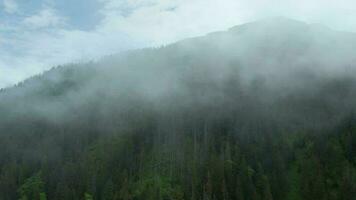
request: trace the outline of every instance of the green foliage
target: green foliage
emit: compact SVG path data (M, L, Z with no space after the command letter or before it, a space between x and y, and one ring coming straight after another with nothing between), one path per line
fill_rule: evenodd
M294 163L292 163L290 168L288 176L289 178L289 191L287 197L288 195L288 200L302 200L301 194L300 183L300 175L298 172L298 166Z
M46 194L42 192L41 194L40 192L40 200L47 200L47 198Z
M35 200L39 199L42 200L46 200L46 195L44 192L44 183L42 180L41 175L42 177L41 172L35 174L34 175L27 179L25 181L20 187L18 190L19 195L21 200Z
M183 193L180 188L179 186L174 186L169 178L156 175L152 176L150 176L141 180L134 184L133 191L133 199L137 199L158 200L163 200L167 199L178 200L182 200L183 198Z
M224 54L221 45L211 45L210 40L198 39L197 46L180 43L159 49L146 49L125 54L117 58L102 61L100 66L92 64L58 67L14 87L0 91L0 200L76 200L80 199L91 200L245 200L354 200L356 196L356 120L352 110L356 110L356 79L348 77L326 77L308 70L295 73L296 81L283 85L267 77L240 78L240 65L249 64L243 69L250 69L250 64L280 63L284 59L268 60L270 56L262 57L249 57L248 62L241 62L244 56L237 56L237 42L222 42L232 50ZM264 56L271 52L262 50Z
M43 160L41 167L28 165L21 165L13 164L4 166L1 171L0 187L1 191L10 191L7 182L16 185L12 180L23 180L18 189L18 199L25 200L47 200L47 195L54 199L59 199L138 200L142 199L163 200L203 199L210 200L220 199L227 200L312 200L316 198L332 200L351 199L355 196L356 186L356 169L354 163L348 159L347 144L353 142L344 140L344 135L337 133L331 135L312 137L305 134L294 135L292 140L288 134L283 134L277 139L270 140L256 135L252 135L254 142L241 138L234 140L226 140L226 136L220 135L202 135L198 137L214 137L210 139L194 140L194 135L186 134L181 137L181 145L177 146L166 145L170 140L157 142L161 136L157 134L145 135L139 131L126 134L103 137L87 146L77 159L63 160L61 165L53 165L47 160ZM63 174L57 177L50 168ZM0 193L5 200L13 198ZM32 170L41 170L33 175Z
M92 194L91 196L89 193L85 193L84 196L84 200L93 200Z

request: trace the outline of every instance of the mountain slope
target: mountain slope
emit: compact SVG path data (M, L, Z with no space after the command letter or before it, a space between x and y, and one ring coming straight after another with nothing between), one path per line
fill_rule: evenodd
M290 199L353 199L356 195L356 151L355 120L356 96L355 57L352 50L356 43L356 34L334 31L319 25L311 25L283 18L275 18L246 24L202 37L188 39L161 48L137 50L105 58L97 62L58 67L0 92L0 145L3 149L0 153L0 199L39 199L39 195L46 195L48 199L80 199L84 198L105 199L223 199L279 200Z

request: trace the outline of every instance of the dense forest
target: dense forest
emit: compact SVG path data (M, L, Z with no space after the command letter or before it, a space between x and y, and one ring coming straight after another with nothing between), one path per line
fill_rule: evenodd
M356 34L333 31L319 25L309 25L292 20L275 19L271 21L260 21L232 28L228 31L213 33L203 37L189 39L159 48L136 50L104 58L99 61L57 67L0 92L0 200L159 200L356 200L356 74L356 57L353 50L356 45Z

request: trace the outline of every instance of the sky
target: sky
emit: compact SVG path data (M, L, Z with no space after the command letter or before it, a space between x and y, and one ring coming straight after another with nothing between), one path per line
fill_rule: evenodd
M226 30L233 26L269 17L282 16L304 21L308 23L320 23L337 30L356 32L356 1L352 0L203 0L0 0L0 88L8 87L36 74L40 73L55 66L94 60L106 55L110 55L132 49L161 46L186 38L203 35L215 31Z

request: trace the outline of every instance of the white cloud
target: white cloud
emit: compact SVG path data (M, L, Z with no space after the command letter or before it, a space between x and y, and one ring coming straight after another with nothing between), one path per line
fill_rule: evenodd
M85 31L77 30L73 27L69 30L67 26L69 19L58 10L51 6L55 5L47 2L41 10L35 14L24 18L17 24L0 22L0 29L4 32L11 32L11 35L5 35L0 30L0 87L7 86L56 65L83 60L88 60L130 48L165 44L189 37L203 35L209 32L227 29L232 26L270 16L285 16L313 23L323 23L331 27L342 30L356 31L356 11L352 9L356 7L356 2L351 0L219 0L96 0L101 2L104 6L98 11L103 17L102 21L92 30ZM8 12L18 12L18 6L14 0L4 0L4 3L15 2L11 11L11 6L7 6Z
M99 29L90 31L72 30L66 29L65 18L60 16L56 10L47 7L41 10L36 14L26 18L20 23L8 25L10 26L2 29L6 32L0 33L0 88L8 86L16 83L50 68L58 65L75 62L81 62L91 60L123 50L134 47L135 42L130 40L128 36L118 32L106 32ZM10 31L11 35L4 34Z
M65 24L65 18L58 15L56 11L54 9L50 8L46 8L39 11L39 12L34 15L28 17L23 20L23 24L28 27L26 28L32 29L49 27L53 27L60 26Z
M339 30L356 31L356 11L351 8L356 8L356 2L353 0L342 0L338 1L332 0L99 0L105 5L100 12L104 17L102 23L98 25L98 29L108 32L123 32L135 38L139 38L153 45L167 44L184 38L198 36L214 31L225 30L233 26L266 17L283 16L292 18L312 23L322 23Z
M243 6L239 1L231 0L199 0L191 1L185 0L165 1L161 0L147 1L126 1L126 7L134 8L129 15L123 15L121 11L118 7L124 5L123 1L110 0L106 0L106 5L102 11L105 18L100 28L109 31L121 31L138 38L143 38L155 45L172 42L184 38L199 35L216 30L222 30L234 25L239 24L247 20L250 16L250 12L243 10Z
M289 17L313 23L322 23L341 30L349 30L356 31L356 12L350 8L356 8L356 3L352 0L342 0L338 1L330 0L193 0L101 0L105 5L101 12L106 17L100 27L101 28L108 31L121 31L138 38L143 38L153 44L169 43L181 39L205 34L212 31L223 30L236 25L266 17L281 16ZM126 13L121 10L126 8Z
M9 14L13 14L18 12L19 10L17 2L14 0L3 0L3 3L4 11Z

